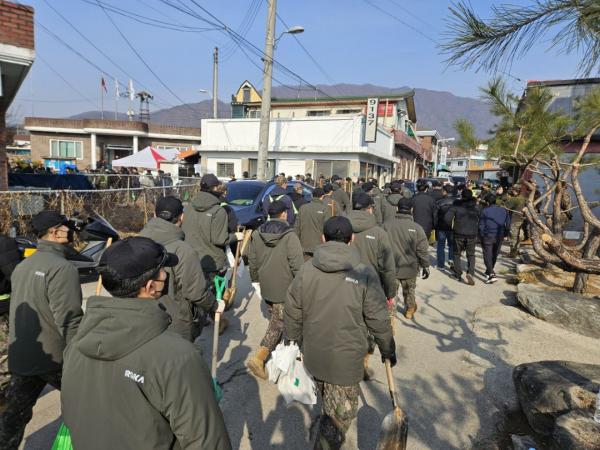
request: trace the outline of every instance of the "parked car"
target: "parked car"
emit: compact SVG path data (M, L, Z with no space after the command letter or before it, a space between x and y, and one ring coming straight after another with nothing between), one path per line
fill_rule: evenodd
M417 192L416 185L414 182L408 181L406 181L403 183L404 187L405 187L410 190L413 194L414 196Z
M266 219L266 215L263 210L263 201L275 187L275 183L272 181L267 182L258 180L236 180L227 184L227 193L226 200L228 205L235 211L239 225L254 229L258 228ZM295 184L298 183L302 184L304 198L308 201L312 201L312 194L314 187L299 181L288 182L287 191L291 193Z
M450 176L450 180L454 185L461 184L466 184L467 182L467 178L463 176Z

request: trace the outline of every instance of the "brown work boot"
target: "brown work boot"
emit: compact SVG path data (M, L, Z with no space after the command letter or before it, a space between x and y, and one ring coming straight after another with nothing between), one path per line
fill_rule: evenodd
M367 353L364 358L363 362L364 368L363 381L367 381L371 380L374 376L374 371L368 367L369 359L371 355L371 354Z
M475 284L475 282L473 278L470 274L467 274L466 277L466 283L471 286L474 286Z
M220 319L219 326L219 335L221 335L225 332L229 325L229 320L225 317L222 314Z
M407 307L407 308L404 315L408 319L412 319L414 315L414 314L417 310L416 304L415 306L411 307Z
M264 380L268 379L267 373L265 369L265 360L269 357L270 353L269 349L261 346L255 354L249 358L245 366L251 371L253 375Z

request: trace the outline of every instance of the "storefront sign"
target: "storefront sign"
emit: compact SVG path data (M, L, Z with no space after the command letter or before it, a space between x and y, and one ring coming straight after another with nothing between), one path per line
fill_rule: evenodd
M367 108L365 122L365 142L376 142L377 128L378 114L378 110L379 100L376 98L369 98L367 102Z

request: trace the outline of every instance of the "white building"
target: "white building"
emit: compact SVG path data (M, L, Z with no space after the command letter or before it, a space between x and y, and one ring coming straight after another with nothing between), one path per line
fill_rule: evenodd
M286 118L272 119L270 124L269 147L269 174L284 173L291 176L310 173L316 178L322 173L326 178L336 174L342 177L351 177L355 179L366 174L376 174L381 181L390 181L395 165L401 161L394 154L394 135L378 127L376 143L365 143L364 138L364 115L348 116ZM257 153L260 119L208 119L202 121L202 142L199 148L203 172L211 172L223 177L233 176L240 177L245 170L252 176L257 173Z

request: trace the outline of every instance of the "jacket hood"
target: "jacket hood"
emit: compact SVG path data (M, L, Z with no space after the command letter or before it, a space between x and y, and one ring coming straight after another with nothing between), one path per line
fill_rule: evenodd
M392 193L387 197L386 201L392 205L392 206L397 207L399 200L406 197L403 194L399 193Z
M265 244L265 245L269 247L273 247L277 245L280 240L287 234L293 231L290 227L287 221L279 219L272 219L261 225L258 231L259 235Z
M273 197L275 196L284 195L288 195L287 189L280 186L275 186L275 188L273 188L269 195Z
M172 223L160 218L155 217L149 221L140 233L140 236L147 237L163 245L176 241L184 239L184 233L181 228Z
M317 247L313 255L312 263L314 267L324 272L330 273L350 270L360 264L360 258L358 253L354 247L340 242L329 241Z
M170 316L160 308L159 302L148 299L128 299L108 297L91 297L88 301L84 318L79 327L75 345L81 353L92 359L110 361L119 360L166 330L170 322Z
M202 212L206 211L216 205L220 204L220 200L214 195L208 192L202 191L195 195L191 203L195 210Z
M68 245L46 240L40 239L37 244L37 250L50 252L66 257L67 255L76 253L74 249Z
M350 220L352 227L354 233L358 233L367 230L376 226L376 219L374 215L362 210L354 210L347 214L347 218Z

